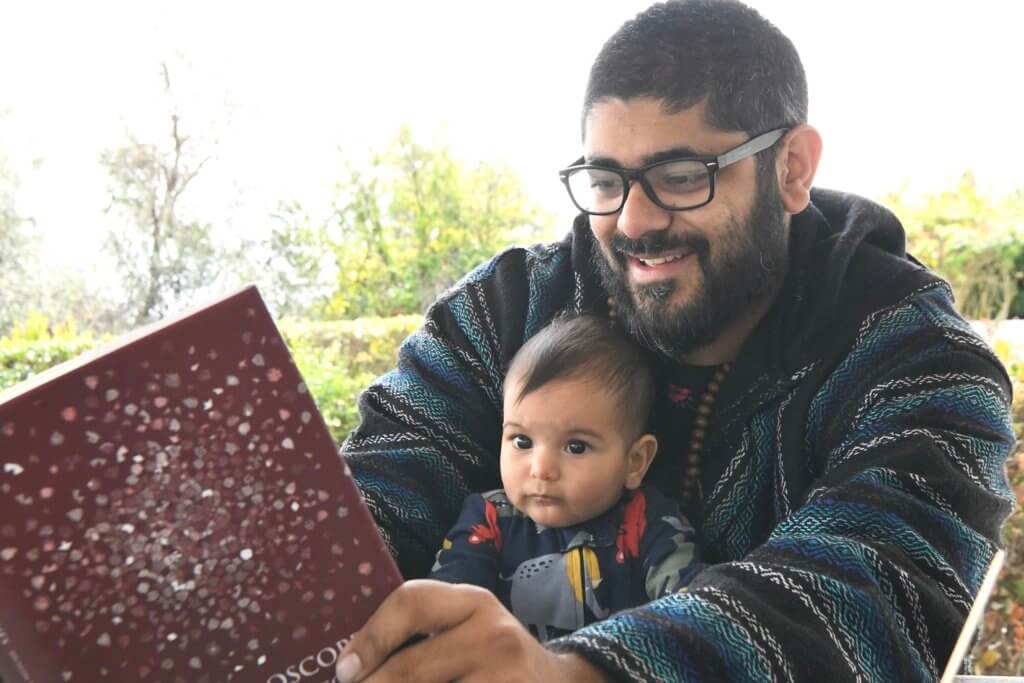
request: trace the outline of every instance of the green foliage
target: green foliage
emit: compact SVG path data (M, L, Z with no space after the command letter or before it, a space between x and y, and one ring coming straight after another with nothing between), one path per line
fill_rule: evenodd
M98 340L90 334L79 334L72 322L52 325L45 315L37 311L31 311L25 318L13 326L8 334L0 339L0 389L16 384L48 368L75 357L95 346Z
M9 343L6 338L0 340L0 390L21 382L53 366L76 357L93 347L97 343L94 339L87 337L79 338L51 339L26 343Z
M167 135L155 141L137 139L131 135L125 144L107 150L101 155L100 163L108 178L109 211L124 220L109 232L105 247L113 255L121 286L115 328L134 327L160 318L183 304L239 285L239 273L247 270L247 252L252 245L238 239L230 248L215 236L227 233L222 225L216 232L213 226L188 214L189 198L195 193L191 190L210 157L211 142L204 143L186 131L174 102L169 67L165 62L162 66L163 89L168 101Z
M5 337L0 338L0 348L11 348L21 346L29 346L35 343L66 339L74 339L78 338L76 323L70 319L58 324L54 325L46 315L40 311L32 310L22 319L13 325Z
M335 439L340 442L358 423L357 400L359 393L377 377L395 366L397 349L405 338L422 324L422 316L409 315L390 318L368 318L350 321L320 322L285 320L279 324L293 356ZM75 357L97 345L99 341L90 335L81 335L66 327L53 329L42 315L36 314L6 337L0 338L0 389L16 384L52 366Z
M217 256L211 239L209 226L181 217L178 205L182 195L202 167L202 162L191 164L185 157L189 150L186 139L178 131L178 123L175 115L170 147L166 149L132 140L120 147L106 151L101 157L101 164L109 177L110 208L126 219L126 224L111 231L105 247L114 255L125 295L127 323L136 325L159 318L183 295L196 291L211 280L216 272Z
M288 264L293 286L312 282L326 271L334 275L333 287L320 288L312 309L335 318L422 313L436 297L473 268L512 244L535 240L543 231L544 214L525 199L519 178L509 169L484 162L471 167L453 158L448 148L427 148L415 142L409 129L404 128L387 150L374 154L369 164L348 167L347 177L337 185L331 216L322 224L312 223L299 207L291 205L278 216L282 224L275 232L271 247Z
M18 178L8 169L6 158L0 152L0 335L24 314L35 289L37 269L35 265L38 255L37 235L33 233L31 221L20 215L16 210L15 197L18 186Z
M1024 511L1020 508L1024 499L1024 336L1013 339L998 339L992 346L1009 371L1013 384L1014 406L1014 430L1018 439L1017 451L1007 461L1007 479L1019 503L1004 527L1004 536L1007 558L986 612L980 636L973 649L976 674L1021 676L1024 672Z
M75 357L88 350L95 344L94 340L84 338L75 340L50 340L17 347L0 347L0 388L5 388L18 383L48 368Z
M335 322L282 320L280 326L294 358L336 441L340 442L358 423L357 396L372 380L395 366L397 349L404 338L422 324L421 316L410 315L390 318L372 318ZM1018 508L1006 525L1008 559L986 616L983 632L974 649L976 667L980 673L1020 675L1024 670L1024 550L1024 513ZM53 329L42 316L34 315L9 336L0 339L0 390L56 364L75 357L95 345L97 341L68 329ZM1015 386L1015 428L1019 437L1024 439L1024 344L1000 338L993 346L1009 370ZM1009 460L1008 478L1019 500L1024 500L1024 449Z
M997 201L980 195L972 174L966 172L955 188L923 197L922 201L912 204L899 194L891 194L881 201L894 210L906 227L909 252L948 280L955 291L960 312L969 319L1004 319L1008 317L1024 317L1024 191L1018 191Z
M337 286L336 265L333 258L334 247L324 226L316 223L301 204L295 201L281 204L273 217L278 221L266 245L270 257L268 277L271 281L269 286L262 288L272 308L280 314L296 316L321 315L328 299Z
M397 360L397 351L402 341L422 324L422 316L406 315L388 318L371 318L334 322L282 321L281 328L293 356L335 439L340 442L358 423L357 399L360 393L378 376L394 368Z

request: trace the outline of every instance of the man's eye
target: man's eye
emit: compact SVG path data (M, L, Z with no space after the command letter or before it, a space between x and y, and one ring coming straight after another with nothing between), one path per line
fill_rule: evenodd
M707 177L705 173L677 173L673 174L667 174L658 179L657 184L663 189L669 191L685 191L698 188L702 188L706 185Z
M529 437L522 435L516 435L512 437L513 444L515 448L524 450L532 447L532 441Z
M593 194L604 196L618 196L622 191L622 180L616 175L610 174L606 172L593 172L589 174L589 188Z
M658 166L653 169L648 173L647 178L657 192L669 194L676 193L685 193L706 188L710 180L706 169L691 162L685 162L681 161Z
M667 185L684 186L694 184L697 182L697 176L677 174L678 175L673 175L665 176L662 180L663 183Z
M571 440L567 443L566 448L571 454L577 455L581 455L591 448L586 442L579 440Z

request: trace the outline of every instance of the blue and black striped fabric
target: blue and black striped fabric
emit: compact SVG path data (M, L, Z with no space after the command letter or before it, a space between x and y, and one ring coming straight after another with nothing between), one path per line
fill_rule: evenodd
M619 679L649 681L932 681L940 674L1014 504L1003 466L1013 447L1009 380L994 355L953 310L950 288L904 253L903 230L891 212L854 196L815 190L810 208L792 218L790 273L777 301L742 349L719 393L701 467L702 504L694 525L707 564L686 590L616 615L547 644L555 650L579 652ZM402 345L397 369L377 380L360 398L361 423L341 448L406 577L424 576L467 494L501 487L498 469L502 378L512 356L525 340L563 310L607 312L607 299L592 271L590 229L582 216L562 243L507 250L463 279L430 308L424 327ZM666 427L658 433L661 447L646 481L676 496L688 438Z

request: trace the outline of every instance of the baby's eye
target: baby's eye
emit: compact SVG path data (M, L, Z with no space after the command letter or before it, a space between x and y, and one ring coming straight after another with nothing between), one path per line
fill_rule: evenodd
M584 454L591 447L585 441L573 439L569 441L566 446L566 448L571 454L578 455Z
M523 450L532 448L532 440L528 437L524 435L513 435L512 440L515 448Z

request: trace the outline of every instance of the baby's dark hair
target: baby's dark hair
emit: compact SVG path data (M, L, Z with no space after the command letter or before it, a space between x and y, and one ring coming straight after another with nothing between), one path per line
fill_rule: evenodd
M517 378L521 383L516 404L532 392L551 382L561 379L582 379L592 381L597 387L609 391L618 399L622 412L624 425L637 436L645 432L655 396L654 373L646 352L607 320L591 315L581 314L558 317L524 344L511 361L506 378L506 392L509 378Z

